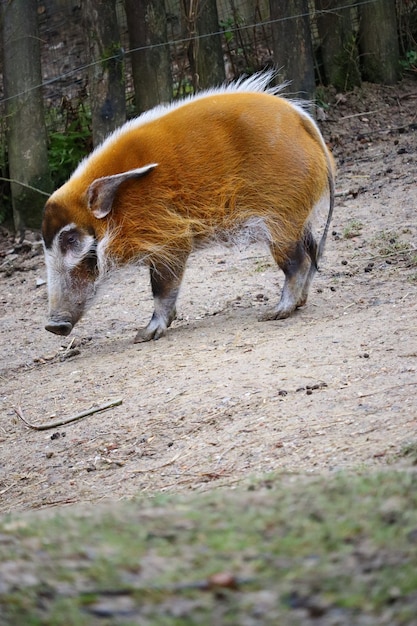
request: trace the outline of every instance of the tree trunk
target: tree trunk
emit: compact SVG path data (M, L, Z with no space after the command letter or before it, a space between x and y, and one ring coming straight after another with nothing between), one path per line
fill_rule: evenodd
M170 65L169 47L167 43L167 25L165 5L164 0L125 0L130 46L133 51L131 56L132 60L132 68L137 112L141 113L160 103L172 101L172 79Z
M280 81L291 81L289 88L291 94L297 97L310 100L314 98L315 86L313 53L311 37L308 4L308 0L270 0L270 7L272 38L275 64L279 70L278 76Z
M363 4L360 8L360 48L362 60L363 76L367 81L386 84L394 84L399 78L399 49L395 2L391 0L380 0L367 4Z
M14 224L16 231L23 235L25 227L39 229L41 222L41 218L45 197L52 190L47 153L47 138L44 118L39 40L37 22L37 0L13 0L9 2L2 2L2 12L4 51L4 88L6 103L7 135L12 198Z
M120 40L115 4L115 0L82 0L83 20L91 65L89 69L89 87L92 117L93 142L94 146L98 145L110 132L124 123L126 118L123 52Z
M324 75L319 77L325 84L332 85L338 90L347 91L361 84L358 52L355 33L354 34L350 3L353 4L353 0L316 0L317 18L317 23L321 44L321 49Z
M194 91L217 86L225 81L225 71L219 23L216 0L184 0L183 3L188 35L191 39L188 49L188 55L192 76Z

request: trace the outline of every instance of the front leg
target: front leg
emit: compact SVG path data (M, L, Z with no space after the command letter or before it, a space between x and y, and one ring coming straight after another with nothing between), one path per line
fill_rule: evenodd
M160 262L153 262L150 267L151 286L154 299L154 311L150 321L146 327L139 329L133 343L139 343L158 339L164 335L176 316L176 302L184 272L187 255L184 258L175 260L175 264L171 265Z

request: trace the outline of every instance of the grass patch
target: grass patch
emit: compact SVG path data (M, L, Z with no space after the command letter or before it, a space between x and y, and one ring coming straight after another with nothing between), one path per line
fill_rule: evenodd
M403 445L397 457L401 457L406 458L413 464L411 465L417 465L417 441L413 441Z
M279 476L269 478L268 485L255 481L234 491L219 491L206 495L169 497L165 495L110 506L71 508L56 513L9 516L0 521L0 623L5 625L21 623L78 626L101 624L181 625L192 624L296 624L295 618L339 617L338 624L352 625L363 615L367 623L406 624L407 615L415 615L417 609L417 476L411 471L387 471L376 475L338 475L330 479L303 479L285 486Z
M343 231L343 237L346 239L351 239L360 236L362 232L363 226L363 225L360 221L356 220L351 220L346 226Z
M411 231L407 228L403 228L400 234L393 231L382 231L374 238L371 244L376 251L374 258L384 259L387 264L400 264L404 267L411 270L417 267L417 258L415 246L401 238L401 235L409 235ZM417 273L412 271L407 277L407 281L413 285L417 282Z
M254 271L258 273L262 273L272 267L272 263L270 261L266 260L257 260L255 263L255 269Z
M398 233L391 231L383 231L374 238L372 244L377 250L379 255L388 257L410 252L410 245L401 239Z

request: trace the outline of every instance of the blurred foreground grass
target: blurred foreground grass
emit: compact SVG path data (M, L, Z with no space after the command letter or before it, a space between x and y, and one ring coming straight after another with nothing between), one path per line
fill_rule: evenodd
M412 468L401 471L388 470L378 473L348 474L311 478L273 476L250 482L233 490L219 490L204 494L167 496L35 512L0 519L0 625L102 626L138 624L142 626L241 625L389 626L417 624L417 472Z

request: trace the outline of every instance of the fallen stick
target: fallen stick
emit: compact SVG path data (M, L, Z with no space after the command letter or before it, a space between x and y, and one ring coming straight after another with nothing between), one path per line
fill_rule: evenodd
M373 114L377 113L382 110L380 108L379 110L375 110L371 111L361 112L340 117L340 120L345 120L354 118Z
M25 424L28 427L34 430L41 431L52 429L65 425L88 416L122 404L122 399L118 399L110 402L87 410L66 419L58 420L48 424L35 425L27 421L24 416L21 407L13 407L16 414Z
M142 473L146 473L150 472L155 471L168 466L174 463L180 458L181 454L182 453L178 453L170 460L162 464L155 467L149 468L141 468L133 470L132 469L132 474Z

